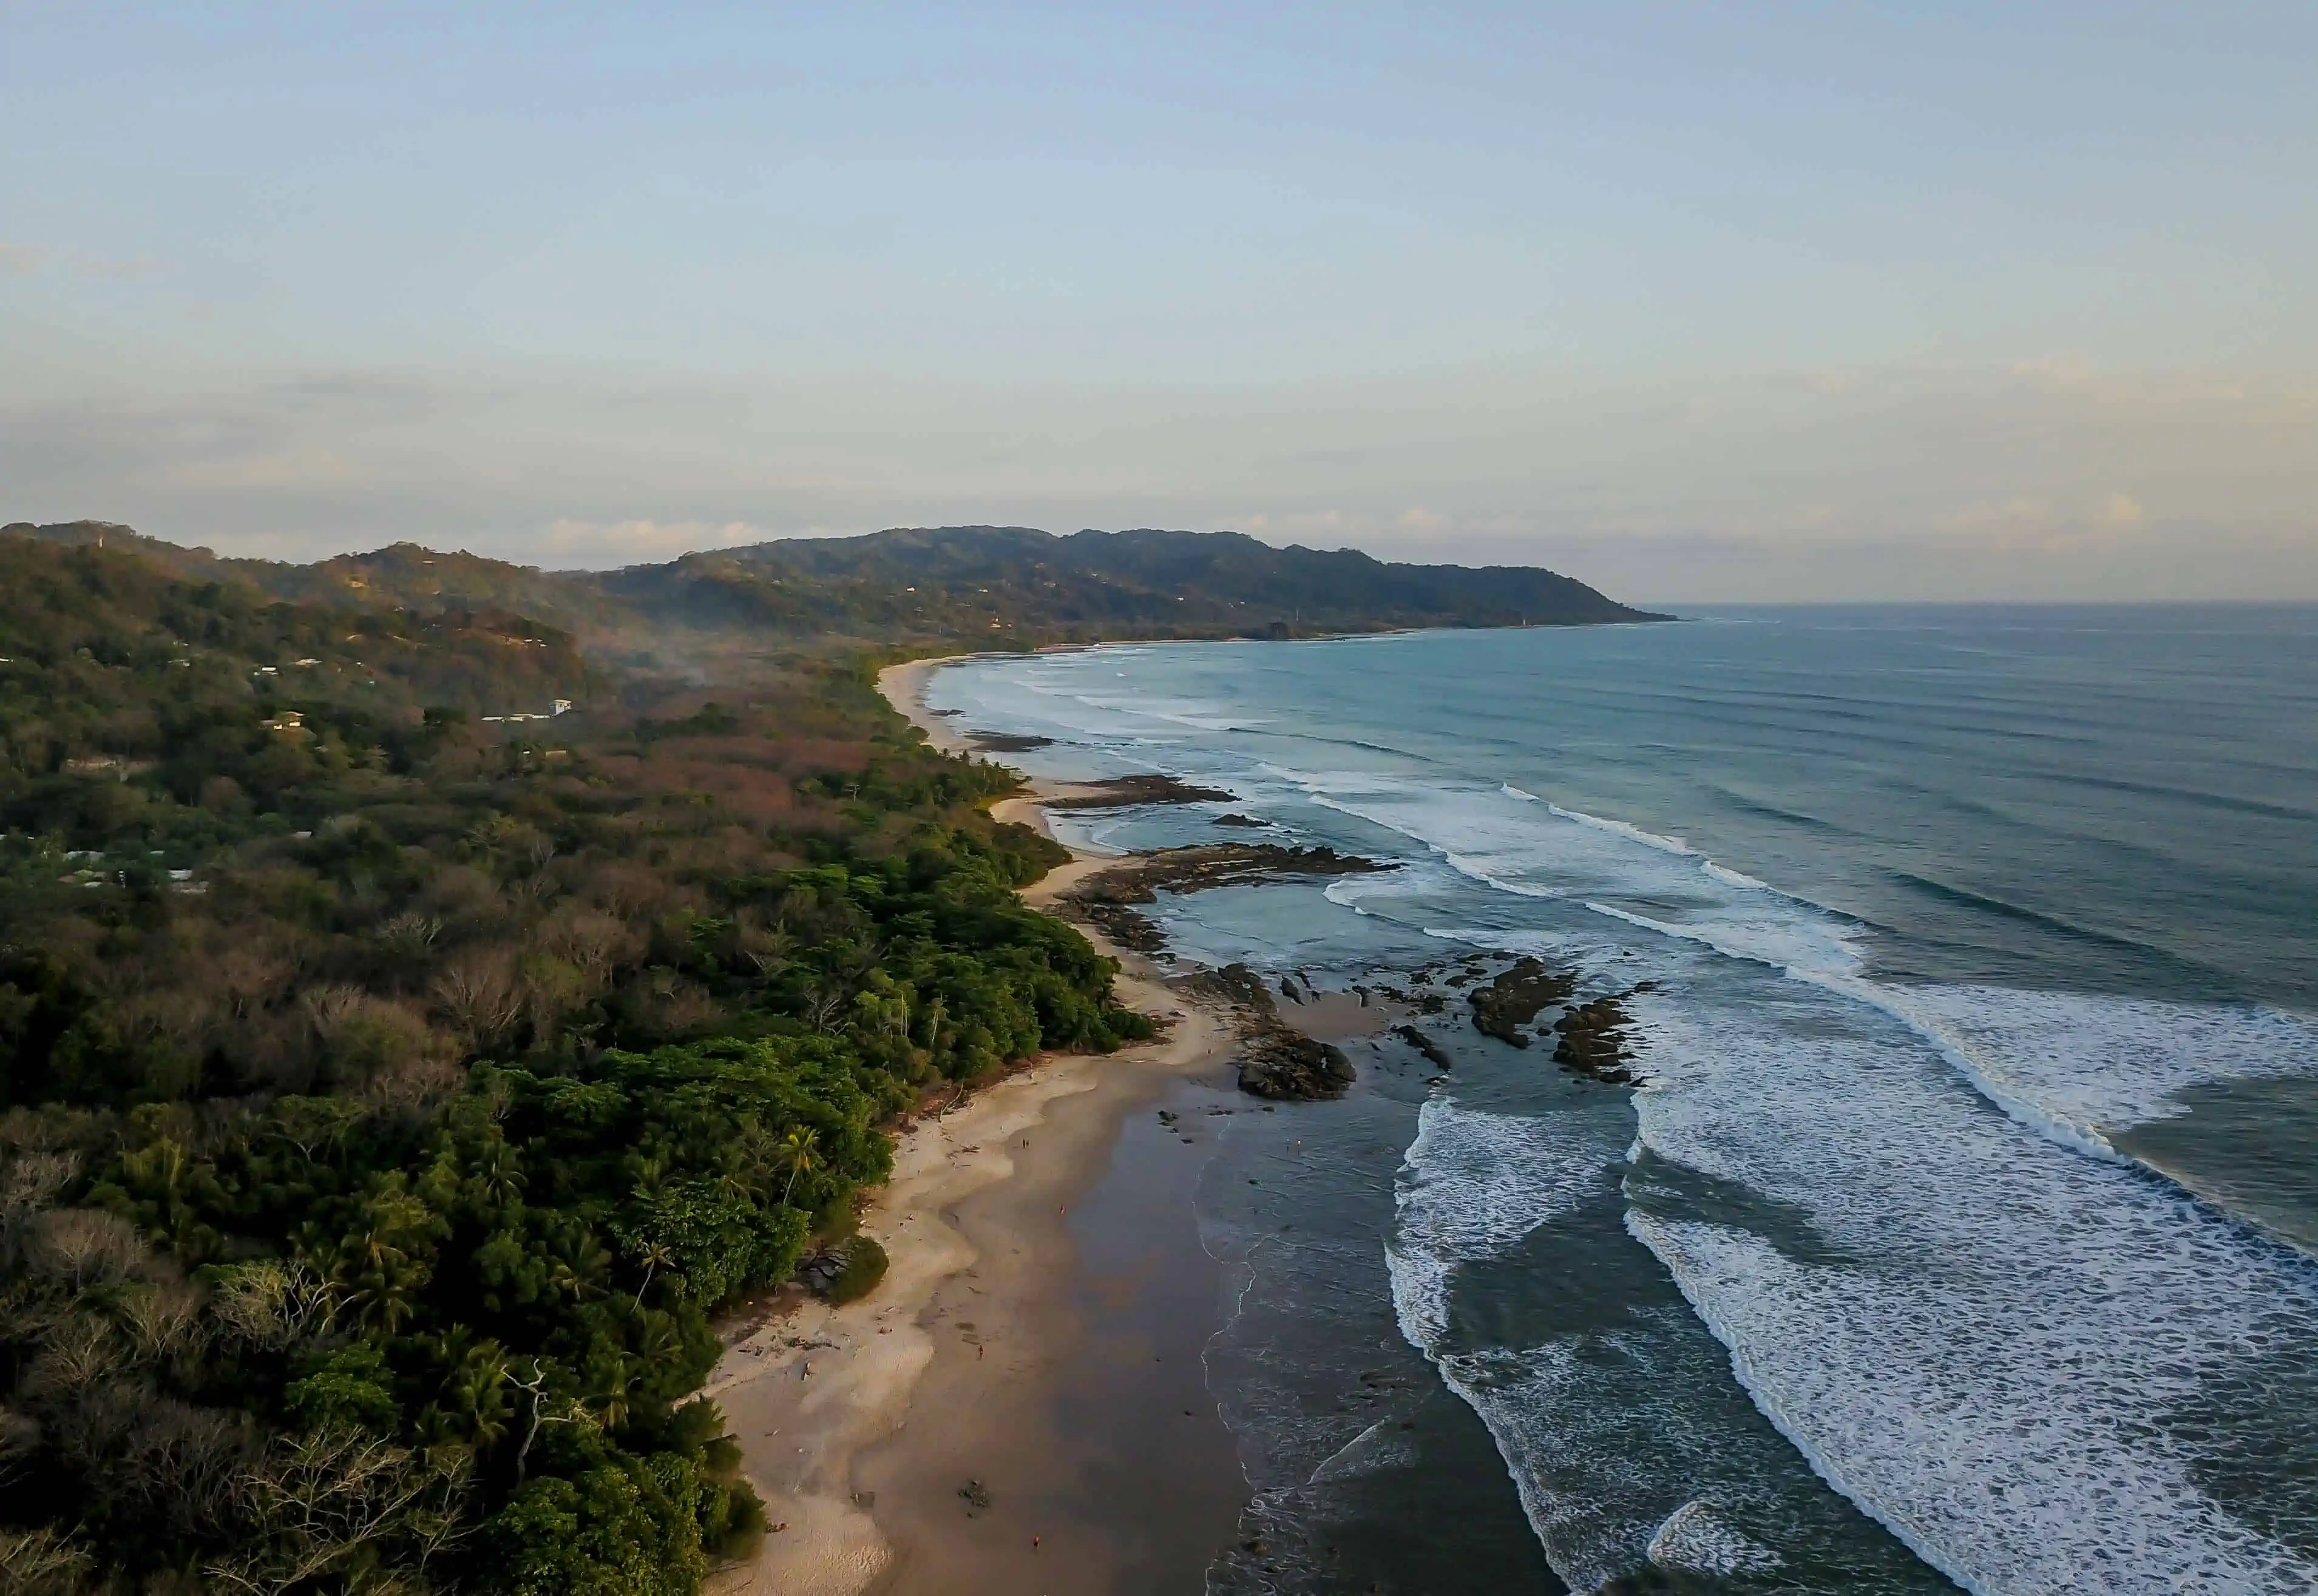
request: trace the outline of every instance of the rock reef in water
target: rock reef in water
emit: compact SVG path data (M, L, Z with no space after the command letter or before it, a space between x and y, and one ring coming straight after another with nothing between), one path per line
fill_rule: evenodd
M1148 955L1163 950L1164 936L1132 907L1155 902L1159 891L1182 893L1273 881L1292 876L1332 876L1379 872L1397 866L1338 852L1327 847L1298 847L1271 844L1223 843L1159 850L1092 877L1069 892L1064 901L1123 946Z
M1085 785L1065 796L1047 801L1047 808L1063 811L1080 811L1141 805L1235 801L1237 795L1223 789L1198 786L1166 774L1128 776Z
M972 731L966 736L982 750L997 753L1027 752L1053 746L1054 739L1032 734L1004 733L984 731Z
M1451 1070L1452 1062L1450 1056L1427 1033L1412 1024L1403 1024L1394 1027L1392 1034L1406 1042L1433 1065L1443 1071Z
M1249 1095L1273 1100L1316 1100L1341 1097L1357 1077L1353 1067L1341 1049L1311 1037L1280 1019L1271 994L1261 977L1243 964L1234 964L1191 977L1191 989L1232 1004L1242 1031L1238 1086Z
M1535 957L1523 956L1487 985L1475 988L1467 994L1476 1029L1516 1047L1527 1048L1532 1039L1520 1028L1531 1023L1542 1009L1567 1001L1576 984L1572 974L1550 969Z
M1624 1000L1635 993L1651 991L1654 983L1643 982L1627 991L1569 1008L1555 1023L1555 1062L1581 1074L1612 1084L1629 1084L1632 1079Z
M1089 879L1069 894L1074 902L1152 903L1159 892L1194 892L1226 886L1253 884L1292 876L1332 876L1379 873L1397 868L1396 865L1340 853L1325 846L1303 847L1268 843L1217 843L1157 850Z
M1526 1049L1534 1040L1553 1039L1555 1063L1582 1075L1611 1084L1630 1084L1634 1080L1625 1000L1653 989L1655 983L1644 982L1626 991L1571 1004L1577 979L1573 973L1550 969L1536 957L1522 956L1487 982L1465 993L1477 1030L1514 1046ZM1563 1012L1548 1027L1540 1027L1534 1037L1525 1030L1543 1009L1561 1006ZM1403 1027L1399 1033L1407 1040L1414 1027Z

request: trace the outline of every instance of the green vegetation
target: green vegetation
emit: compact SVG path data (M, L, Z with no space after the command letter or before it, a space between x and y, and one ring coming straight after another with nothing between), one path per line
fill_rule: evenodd
M832 1303L841 1305L856 1301L868 1295L882 1281L888 1266L888 1257L881 1244L868 1235L853 1237L845 1249L841 1267L826 1291L827 1297Z
M545 571L406 544L305 566L220 559L141 538L124 528L84 523L4 530L71 543L130 546L192 578L235 578L283 597L334 604L353 594L426 612L451 605L508 606L569 630L597 654L650 670L684 664L721 671L732 666L735 642L853 641L883 648L966 643L978 649L1137 637L1271 637L1416 627L1587 624L1664 619L1619 604L1577 580L1536 568L1470 568L1381 562L1356 551L1280 550L1240 534L1146 530L1060 536L1019 526L901 529L853 538L781 541L602 573Z
M885 1255L851 1229L858 1193L889 1169L885 1124L931 1089L984 1077L1043 1048L1108 1049L1150 1028L1111 998L1112 964L1015 895L1063 853L984 811L1014 780L995 766L934 754L875 694L877 656L1055 640L1638 618L1551 572L1399 567L1218 536L964 529L742 550L609 574L550 573L408 545L302 567L231 560L88 523L0 529L0 1590L70 1596L421 1596L429 1592L690 1596L712 1559L746 1552L765 1527L704 1382L719 1307L826 1256L825 1288L840 1301L875 1287Z
M1110 998L1110 962L1015 896L1060 850L981 811L1013 778L996 767L932 754L874 695L864 666L825 655L773 662L714 697L588 664L566 633L490 607L394 608L274 598L230 575L178 574L145 553L0 537L0 1583L12 1591L691 1592L711 1558L747 1549L763 1524L716 1410L695 1394L720 1349L710 1321L721 1303L791 1277L813 1235L849 1231L855 1193L888 1170L884 1123L935 1084L979 1078L1044 1047L1107 1049L1149 1028ZM845 1288L874 1285L875 1252L853 1243Z

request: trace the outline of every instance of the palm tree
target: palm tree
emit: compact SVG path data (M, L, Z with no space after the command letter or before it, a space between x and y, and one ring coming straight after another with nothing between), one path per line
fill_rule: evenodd
M789 1169L789 1177L781 1200L785 1206L788 1203L798 1176L817 1164L817 1134L813 1129L802 1127L789 1131L781 1144L781 1153Z
M676 1261L674 1252L665 1244L657 1241L641 1243L634 1251L634 1256L645 1266L644 1278L635 1296L635 1305L640 1310L642 1297L648 1289L655 1270L660 1267L673 1267Z

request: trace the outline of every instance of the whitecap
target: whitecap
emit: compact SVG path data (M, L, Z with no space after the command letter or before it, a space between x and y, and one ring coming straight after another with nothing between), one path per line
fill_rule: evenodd
M2239 1518L2206 1492L2199 1469L2210 1441L2172 1433L2169 1422L2257 1379L2269 1403L2318 1402L2318 1274L2298 1259L2116 1167L2080 1159L1995 1116L1903 1030L1846 1019L1833 997L1791 986L1785 997L1694 1009L1658 996L1635 1000L1651 1083L1634 1096L1644 1150L1809 1217L1814 1243L1792 1254L1773 1237L1640 1203L1628 1210L1628 1229L1664 1261L1761 1409L1828 1479L1934 1565L1973 1591L2251 1592L2318 1589L2318 1567ZM2296 1512L2318 1513L2318 1492L2301 1490ZM2305 1419L2293 1445L2318 1444Z
M1769 1573L1783 1565L1784 1559L1728 1523L1710 1502L1694 1499L1670 1515L1653 1536L1645 1550L1649 1561L1667 1569L1701 1574L1728 1576Z

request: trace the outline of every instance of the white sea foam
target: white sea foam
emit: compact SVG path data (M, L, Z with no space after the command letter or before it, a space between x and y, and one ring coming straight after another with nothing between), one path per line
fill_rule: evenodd
M1728 885L1744 889L1772 891L1767 883L1758 879L1721 865L1711 859L1703 862L1702 868L1711 877Z
M2234 1079L2318 1074L2318 1025L2274 1010L2244 1006L2186 1004L2099 995L2033 991L1972 984L1900 986L1860 974L1862 928L1807 909L1738 915L1712 913L1678 923L1593 901L1588 909L1639 928L1705 945L1728 956L1765 964L1897 1018L1922 1036L1982 1094L2018 1122L2076 1151L2116 1159L2110 1133L2182 1111L2179 1092L2188 1086Z
M2117 1159L2112 1132L2179 1110L2181 1089L2203 1082L2279 1074L2318 1074L2318 1025L2266 1009L2013 991L1985 986L1900 986L1864 974L1867 928L1709 859L1702 859L1682 840L1550 804L1545 820L1535 800L1517 788L1440 787L1366 773L1304 772L1268 767L1319 804L1416 840L1464 877L1513 896L1545 901L1584 892L1588 909L1639 929L1703 944L1727 956L1762 963L1895 1017L1919 1032L1983 1095L2024 1125L2078 1152ZM1676 914L1639 911L1609 897L1679 906ZM1371 889L1391 894L1401 883Z
M1450 1281L1457 1265L1498 1255L1601 1189L1616 1152L1614 1143L1576 1142L1563 1123L1471 1111L1444 1097L1427 1099L1420 1113L1418 1134L1403 1157L1396 1235L1388 1244L1396 1305L1405 1334L1418 1347L1436 1345L1446 1328Z
M1558 817L1583 826L1604 831L1664 852L1686 856L1695 852L1684 838L1653 833L1623 820L1601 817L1550 803L1550 811Z
M2077 1158L1997 1119L1903 1031L1848 1019L1836 994L1788 986L1785 997L1696 1009L1655 997L1636 1002L1653 1083L1635 1096L1644 1148L1805 1215L1816 1234L1798 1256L1733 1226L1629 1210L1629 1228L1667 1264L1762 1410L1828 1478L1934 1565L1973 1591L2265 1592L2318 1590L2318 1567L2236 1517L2199 1484L2197 1439L2171 1433L2168 1420L2219 1400L2257 1367L2272 1402L2318 1400L2318 1270L2118 1169Z
M1330 902L1362 914L1370 912L1363 905L1373 899L1397 895L1397 883L1390 883L1388 875L1343 875L1333 880L1323 889L1323 896Z
M1711 1214L1632 1209L1629 1228L1664 1261L1757 1405L1826 1478L1969 1589L2004 1592L2318 1591L2318 1569L2213 1494L2233 1473L2207 1470L2248 1404L2308 1456L2318 1407L2318 1276L2307 1264L2131 1171L2069 1151L2111 1152L2106 1132L2177 1110L2181 1089L2202 1080L2318 1067L2309 1023L2262 1011L1963 987L1893 987L1864 975L1864 929L1703 856L1685 839L1548 804L1520 788L1272 767L1264 772L1315 802L1410 838L1465 877L1514 898L1586 901L1610 924L1645 932L1700 973L1633 1005L1646 1044L1634 1154L1685 1163L1767 1201L1760 1233ZM1487 1421L1556 1566L1578 1589L1631 1569L1640 1535L1673 1565L1712 1574L1719 1514L1619 1490L1632 1438L1586 1430L1603 1421L1581 1384L1604 1377L1570 1348L1451 1349L1450 1305L1459 1268L1501 1253L1583 1196L1586 1161L1537 1121L1472 1113L1435 1098L1404 1170L1402 1225L1388 1252L1402 1328ZM2300 1538L2318 1534L2318 1508L2307 1480L2265 1503ZM1796 976L1771 982L1679 949L1692 945ZM1492 947L1514 938L1476 926L1440 934ZM1737 982L1745 1001L1711 1004L1700 991ZM1685 1402L1687 1372L1664 1378L1669 1409ZM1175 710L1236 724L1227 710L1185 702ZM1569 1457L1590 1448L1603 1466L1571 1473ZM1617 1356L1595 1335L1584 1357ZM1986 1098L2042 1139L1987 1111ZM1653 1378L1640 1351L1631 1378Z
M1162 721L1201 731L1220 732L1254 731L1271 723L1268 719L1231 714L1222 711L1219 706L1198 701L1150 699L1133 696L1081 695L1076 695L1080 704L1107 713Z
M1588 901L1586 907L1598 914L1654 933L1701 943L1725 955L1766 964L1800 977L1823 981L1850 980L1861 961L1861 928L1828 916L1791 912L1777 906L1774 895L1765 895L1771 901L1756 904L1735 903L1690 920L1676 922L1647 916L1607 903Z
M1767 1573L1783 1566L1784 1560L1774 1551L1757 1543L1725 1521L1711 1502L1694 1499L1667 1518L1649 1541L1645 1552L1649 1561L1668 1569L1709 1575L1730 1576Z
M1714 1421L1690 1410L1685 1394L1718 1373L1693 1328L1659 1308L1639 1317L1612 1315L1594 1332L1527 1348L1473 1347L1451 1323L1451 1301L1460 1270L1515 1251L1537 1230L1599 1200L1615 1201L1613 1181L1623 1166L1624 1116L1561 1114L1526 1117L1481 1112L1438 1097L1427 1102L1400 1174L1400 1210L1386 1254L1402 1334L1432 1358L1447 1384L1477 1412L1495 1439L1550 1564L1572 1591L1591 1591L1638 1567L1667 1515L1701 1491L1755 1472ZM1703 1535L1684 1544L1708 1554ZM1743 1554L1724 1544L1733 1567Z
M2106 1141L2106 1134L2182 1112L2181 1089L2218 1080L2318 1073L2318 1024L2272 1009L2246 1006L2183 1004L2104 995L2026 991L1974 985L1882 987L1883 1005L1963 1060L1998 1092L2037 1104L2040 1111Z

